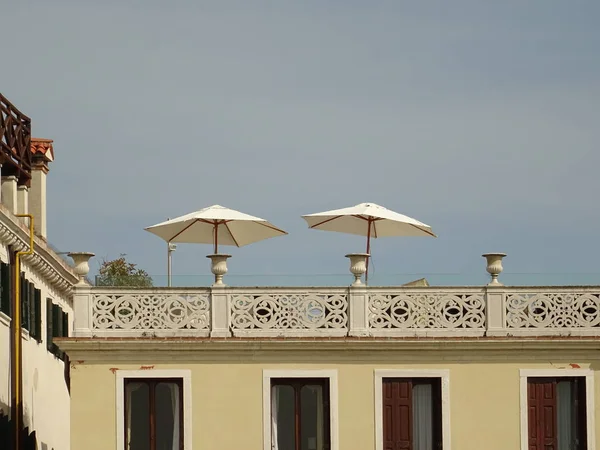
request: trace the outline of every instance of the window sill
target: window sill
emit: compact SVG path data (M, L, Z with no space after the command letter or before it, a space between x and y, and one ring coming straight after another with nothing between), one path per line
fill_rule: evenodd
M0 324L3 324L10 328L12 320L9 316L2 312L0 312ZM31 340L31 338L28 331L24 329L21 330L22 334L22 338L27 341Z

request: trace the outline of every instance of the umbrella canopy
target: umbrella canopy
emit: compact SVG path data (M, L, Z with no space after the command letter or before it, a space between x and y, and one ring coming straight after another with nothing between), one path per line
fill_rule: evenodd
M195 212L163 222L144 229L171 243L191 243L214 244L214 254L218 253L218 245L228 245L240 247L269 238L287 234L288 233L274 226L266 220L218 205L214 205Z
M427 236L436 237L429 226L415 219L395 212L374 203L362 203L355 206L302 216L308 224L310 228L359 235L367 237L367 253L370 253L370 242L371 238L398 236Z

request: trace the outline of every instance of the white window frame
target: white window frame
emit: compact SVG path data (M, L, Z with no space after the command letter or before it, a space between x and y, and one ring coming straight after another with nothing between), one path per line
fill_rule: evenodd
M450 411L449 370L445 369L415 370L411 369L377 369L374 371L375 409L375 435L376 450L383 450L383 395L382 390L383 379L388 378L440 378L441 383L441 404L442 426L442 444L444 450L450 450L451 446Z
M594 388L594 372L590 369L520 369L520 406L521 450L528 450L528 422L527 418L528 414L527 407L527 382L528 378L550 378L573 377L585 377L586 395L586 418L587 450L595 450L595 411Z
M116 375L116 429L117 433L116 440L116 450L125 450L124 440L125 426L125 404L124 387L125 379L152 379L167 378L182 379L183 393L183 416L184 438L184 450L192 450L192 403L191 380L191 370L152 370L117 370Z
M264 450L272 450L271 433L271 380L279 378L317 378L329 380L330 428L330 438L331 450L339 450L338 413L338 381L337 370L263 370L263 436Z

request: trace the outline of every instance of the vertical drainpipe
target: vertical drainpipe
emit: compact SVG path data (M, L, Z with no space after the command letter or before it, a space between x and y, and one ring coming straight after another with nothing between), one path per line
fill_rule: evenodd
M14 254L14 273L15 287L13 291L12 304L13 316L11 322L12 329L11 368L11 383L12 399L13 403L11 409L13 428L13 434L14 450L22 450L22 444L23 413L22 360L22 341L21 330L22 322L21 318L20 285L20 260L22 256L33 254L34 244L34 219L32 215L28 214L17 214L16 217L25 217L29 218L29 249L26 251L19 251Z

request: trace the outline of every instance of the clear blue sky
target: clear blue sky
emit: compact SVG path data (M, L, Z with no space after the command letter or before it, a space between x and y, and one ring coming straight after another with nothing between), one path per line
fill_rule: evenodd
M165 274L165 243L142 228L215 203L268 219L291 235L231 251L230 274L239 274L348 273L344 253L364 250L363 238L308 230L299 215L372 201L430 224L440 238L385 238L373 242L374 262L378 273L484 273L483 251L507 252L506 272L600 272L599 146L600 86L600 3L596 0L515 0L359 1L337 0L257 1L59 0L17 1L0 0L0 13L4 38L0 90L33 120L34 136L54 139L56 158L49 175L49 240L64 251L94 251L100 260L123 254L153 274ZM209 246L180 245L175 255L174 274L207 274Z

